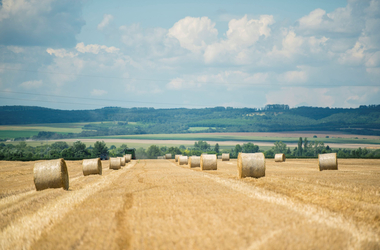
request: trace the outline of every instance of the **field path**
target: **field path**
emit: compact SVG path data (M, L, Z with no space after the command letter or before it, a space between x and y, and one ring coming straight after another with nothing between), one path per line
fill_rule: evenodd
M68 167L73 166L70 192L60 189L35 192L19 186L19 191L0 200L3 219L11 218L1 227L0 240L0 249L262 249L378 249L380 245L379 224L374 218L380 213L378 189L376 185L380 171L377 161L371 162L361 174L356 184L350 179L354 172L350 167L343 164L342 170L318 172L313 170L314 162L303 161L298 168L296 159L280 166L268 161L267 176L258 180L249 178L242 180L236 179L236 161L224 162L218 160L218 171L201 171L183 166L176 165L173 160L137 160L117 171L111 171L103 163L104 175L84 177L78 174L81 165L77 162L68 162ZM348 209L341 212L335 211L333 205L323 205L327 196L341 195L351 194L341 205L351 207L351 200L355 200L357 204L352 208L357 214ZM352 192L360 186L360 197L356 197ZM308 193L307 197L301 196L305 189ZM361 179L367 179L367 184L361 184ZM34 203L42 203L33 210Z

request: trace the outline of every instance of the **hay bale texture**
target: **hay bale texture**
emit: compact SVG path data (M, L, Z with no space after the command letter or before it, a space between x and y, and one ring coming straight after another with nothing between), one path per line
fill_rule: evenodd
M121 166L125 166L126 164L126 157L124 156L122 157L117 157L120 158Z
M157 159L167 159L163 156L157 156Z
M130 154L126 154L125 157L125 163L129 163L131 161L132 157L132 155Z
M264 177L265 175L265 168L266 170L265 161L265 157L263 153L239 153L237 162L238 174L238 178L252 177L257 178Z
M187 165L188 163L188 156L180 156L178 159L178 164L181 165Z
M97 159L84 159L82 163L82 164L83 175L85 176L93 174L97 174L102 175L102 164L100 158L95 158Z
M183 155L175 155L175 162L178 162L178 158Z
M172 154L165 154L165 159L172 159Z
M34 176L34 183L37 191L38 191L50 188L62 188L68 191L69 187L69 178L66 164L64 159L56 159L58 160L53 160L35 163L33 170Z
M274 160L275 158L275 162L284 162L286 159L285 154L281 153L279 154L275 154Z
M319 169L320 171L327 170L338 170L338 164L337 157L336 153L328 153L326 154L320 154L318 155L319 165Z
M112 169L117 170L121 168L121 162L120 158L116 157L117 158L112 157L111 159L110 157L109 164L109 168Z
M202 154L200 158L200 166L202 171L205 170L217 170L217 158L216 154L204 155Z
M218 159L222 159L222 155L218 155L217 158Z
M200 167L200 157L198 156L191 156L190 158L189 156L189 161L188 163L190 168L199 167Z
M229 161L230 159L230 154L226 153L225 153L223 154L222 155L222 161Z

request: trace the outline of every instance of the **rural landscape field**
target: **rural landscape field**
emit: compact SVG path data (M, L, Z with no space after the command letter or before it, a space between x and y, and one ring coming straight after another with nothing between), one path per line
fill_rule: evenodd
M339 171L319 171L317 159L305 160L291 159L280 163L267 159L266 177L258 179L249 178L237 179L236 160L224 161L218 160L218 169L214 171L204 171L184 165L179 166L174 160L135 160L116 171L108 168L108 161L102 161L103 175L82 176L82 161L67 161L71 186L68 191L61 189L48 189L36 192L33 181L33 162L0 162L0 216L1 226L0 248L5 249L202 249L380 249L380 160L339 160Z

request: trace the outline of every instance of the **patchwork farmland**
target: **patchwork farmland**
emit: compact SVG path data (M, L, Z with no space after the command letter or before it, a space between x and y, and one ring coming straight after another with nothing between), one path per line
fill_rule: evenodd
M178 165L174 160L157 160L133 160L118 170L109 169L109 161L102 161L102 175L83 176L82 161L66 161L70 184L68 192L62 188L36 191L33 180L33 167L36 162L0 162L0 249L7 249L380 249L380 160L339 159L339 170L319 171L317 159L304 160L290 159L280 163L267 158L265 177L237 179L237 160L217 161L217 170L201 171L199 167L191 168L187 165Z

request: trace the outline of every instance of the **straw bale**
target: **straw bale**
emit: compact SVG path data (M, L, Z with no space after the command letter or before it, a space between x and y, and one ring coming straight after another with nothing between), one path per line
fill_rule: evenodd
M281 153L279 154L275 154L274 160L275 158L275 162L284 162L286 159L285 154Z
M165 159L172 159L172 154L166 154L165 157Z
M229 153L225 153L223 154L222 155L222 161L229 161L230 159L230 154Z
M125 157L125 163L129 163L130 162L132 158L132 154L126 154Z
M178 164L181 165L187 165L188 163L188 156L180 156L178 159Z
M202 171L205 170L217 170L217 158L216 154L204 155L202 154L200 158L200 166Z
M164 156L157 156L157 159L166 159L166 157Z
M198 156L191 156L190 158L189 156L189 161L188 163L190 168L199 167L200 167L200 157Z
M85 176L93 174L97 174L102 175L102 164L100 158L95 158L97 159L84 159L82 163L83 173L84 177Z
M238 174L238 178L252 177L257 178L264 177L265 175L265 157L263 153L239 153L237 162Z
M320 154L318 155L319 165L319 169L320 171L327 170L338 170L338 164L337 157L336 153L328 153L326 154Z
M51 160L37 163L36 162L33 169L34 177L34 183L37 191L43 190L49 188L62 188L68 191L69 187L69 178L66 164L64 159L59 159L55 160Z
M126 164L126 157L125 156L121 157L117 157L120 158L121 164L121 166L125 166Z
M178 162L178 158L183 155L175 155L175 162Z
M111 159L110 157L109 164L109 168L112 169L117 170L121 168L121 161L119 157L112 157Z
M222 159L222 155L218 155L217 158L218 159Z

